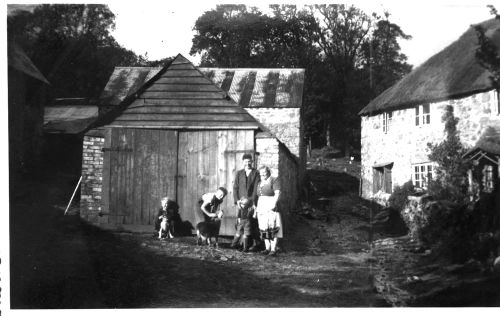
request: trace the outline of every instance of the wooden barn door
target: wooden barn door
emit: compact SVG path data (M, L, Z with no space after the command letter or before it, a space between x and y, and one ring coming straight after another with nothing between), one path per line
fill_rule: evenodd
M182 219L189 221L195 227L198 222L203 221L203 216L199 206L198 201L204 193L213 192L222 185L229 191L222 206L225 214L221 226L220 235L233 235L235 230L236 213L234 205L232 189L235 171L241 169L242 155L246 152L254 152L254 133L250 130L237 131L231 130L223 131L203 131L179 132L178 190L178 201L180 206Z
M109 165L109 186L104 193L107 197L108 210L109 214L108 224L131 225L141 230L153 228L154 215L159 207L161 197L168 196L175 198L176 194L175 178L177 167L177 132L161 130L125 129L112 129L111 134L110 148L104 148L110 153L104 156L109 158L109 164L105 162L105 167Z

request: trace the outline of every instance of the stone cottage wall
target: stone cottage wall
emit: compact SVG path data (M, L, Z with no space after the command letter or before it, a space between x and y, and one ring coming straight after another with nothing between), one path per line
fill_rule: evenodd
M250 114L273 134L277 137L279 141L287 147L291 154L293 154L299 163L299 178L302 179L306 168L306 148L303 139L304 134L300 108L244 108Z
M95 224L99 223L99 217L98 215L101 210L102 188L103 162L104 155L103 150L105 138L103 137L85 135L83 141L82 168L81 200L80 203L80 215L82 219Z
M292 154L294 154L297 158L300 156L301 138L301 131L300 108L245 108L246 111L267 128L279 139L279 141L286 145Z
M276 138L272 136L267 133L261 133L256 135L256 151L258 154L256 157L256 163L257 167L264 165L269 167L271 170L272 176L277 177L279 174L279 142Z
M500 124L500 117L498 113L498 101L496 92L490 91L463 98L433 103L430 104L430 124L415 126L415 107L393 111L392 122L388 132L384 134L383 127L382 114L362 117L361 143L362 167L361 173L362 181L362 197L367 198L373 197L373 166L377 164L393 162L392 173L392 181L393 187L411 180L412 174L412 165L429 162L427 142L438 143L444 139L444 125L441 119L447 105L453 105L455 117L459 118L458 128L462 142L469 147L473 146L487 126Z

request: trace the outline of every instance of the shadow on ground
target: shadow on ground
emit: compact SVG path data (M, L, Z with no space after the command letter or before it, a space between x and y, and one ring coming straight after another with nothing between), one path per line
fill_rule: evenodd
M177 238L171 241L161 242L149 235L114 233L86 225L78 216L63 216L66 202L72 192L74 179L57 176L37 182L33 180L12 187L10 211L11 283L11 309L76 308L138 308L167 307L291 307L386 306L384 301L374 291L371 280L371 267L367 262L366 241L354 239L348 242L354 244L352 252L337 243L330 248L327 238L336 228L327 224L326 230L317 240L326 239L322 245L315 245L314 234L321 229L315 223L300 221L296 226L299 233L293 242L294 247L287 248L276 257L270 257L257 254L244 254L224 247L218 251L205 247L197 247L193 237Z

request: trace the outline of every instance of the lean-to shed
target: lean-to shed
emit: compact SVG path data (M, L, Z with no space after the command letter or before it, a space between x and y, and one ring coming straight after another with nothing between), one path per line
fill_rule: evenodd
M116 68L102 94L101 107L108 107L109 112L85 135L83 152L81 200L81 215L85 220L104 227L151 231L155 213L158 209L160 198L167 195L179 202L182 219L190 222L193 226L203 219L198 203L201 194L213 191L219 186L227 187L229 193L224 203L225 214L221 228L221 235L233 235L236 213L231 195L234 172L241 168L241 158L244 153L253 153L261 164L276 161L276 172L284 177L287 187L283 190L287 202L297 198L298 168L297 158L270 132L198 68L194 66L182 55L178 55L171 63L163 68L140 67Z

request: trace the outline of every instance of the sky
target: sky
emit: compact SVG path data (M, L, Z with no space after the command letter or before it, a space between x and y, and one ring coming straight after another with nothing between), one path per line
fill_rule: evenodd
M109 8L116 14L116 28L112 34L121 45L141 55L147 54L148 58L152 60L173 56L181 53L195 64L199 63L199 56L189 56L194 33L192 29L197 18L205 12L215 8L216 1L180 1L165 3L144 0L129 2L108 1ZM391 15L390 19L401 27L404 32L412 36L412 40L404 40L400 41L402 52L407 55L410 64L417 66L458 38L470 25L492 18L486 5L491 2L479 0L473 1L360 1L344 2L346 4L353 4L369 14L373 12L380 14L387 10ZM254 1L245 3L257 6L265 11L269 3L277 2ZM311 2L294 2L298 5Z
M196 19L206 11L213 9L217 3L232 3L227 1L196 1L192 0L174 1L145 0L135 1L103 0L99 1L87 1L87 3L106 3L116 16L116 27L112 34L121 45L141 55L147 55L149 60L155 60L173 56L181 53L195 64L199 64L200 56L193 56L189 55L194 34L193 27ZM374 12L380 15L387 10L391 15L390 19L401 27L406 34L411 35L413 39L400 41L401 51L408 56L408 63L417 66L447 46L465 32L470 25L492 18L486 5L493 1L477 0L462 0L448 1L444 0L396 1L392 0L378 1L356 0L348 2L338 1L320 1L323 2L352 4L361 9L368 14ZM246 5L259 7L265 13L270 3L293 3L299 6L314 2L282 1L254 1L244 1ZM9 0L5 3L33 4L41 1ZM71 0L59 1L45 1L52 3L84 2Z

